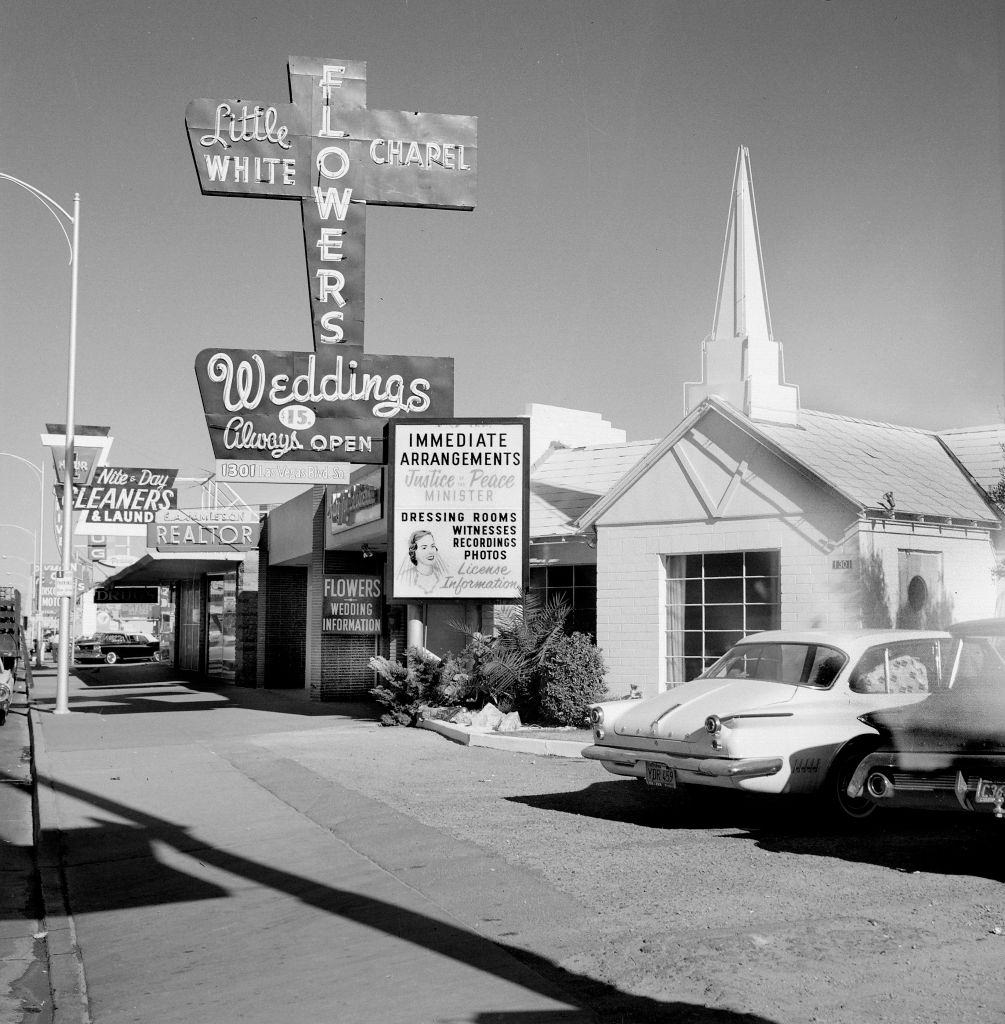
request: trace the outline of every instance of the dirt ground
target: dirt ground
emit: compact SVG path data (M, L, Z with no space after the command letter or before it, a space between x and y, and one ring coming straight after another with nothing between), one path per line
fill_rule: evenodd
M549 949L549 934L521 934L518 944L534 957L551 958L571 978L597 982L596 1010L603 1020L771 1021L779 1024L889 1022L1005 1022L1005 821L959 815L890 815L865 834L849 834L817 819L812 808L791 800L695 797L681 808L636 781L616 779L591 762L459 746L422 730L374 728L343 733L333 730L330 744L293 736L268 739L276 752L446 834L493 852L567 896L573 945ZM471 922L477 922L478 893L472 893ZM611 993L639 997L627 1004Z

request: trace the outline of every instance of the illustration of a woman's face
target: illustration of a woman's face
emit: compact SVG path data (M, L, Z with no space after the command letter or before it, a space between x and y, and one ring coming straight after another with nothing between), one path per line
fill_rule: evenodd
M434 539L431 534L424 534L415 539L415 563L418 568L432 569L438 550Z

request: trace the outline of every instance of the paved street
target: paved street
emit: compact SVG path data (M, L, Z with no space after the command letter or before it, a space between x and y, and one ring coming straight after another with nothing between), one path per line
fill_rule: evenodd
M476 1024L675 1021L726 1024L877 1021L1001 1021L1005 998L1000 968L1005 920L998 822L907 818L864 838L844 836L782 806L722 801L713 809L670 810L638 783L611 779L584 760L457 745L431 732L379 728L367 707L310 703L302 693L197 687L180 683L163 666L143 664L82 669L71 679L70 716L53 716L54 677L46 674L36 687L35 737L48 952L56 995L55 1024L216 1021L469 1022ZM5 909L5 927L21 956L4 955L7 977L30 968L37 921ZM50 1020L9 1000L2 1021ZM28 840L13 843L24 868ZM60 912L64 879L70 915Z

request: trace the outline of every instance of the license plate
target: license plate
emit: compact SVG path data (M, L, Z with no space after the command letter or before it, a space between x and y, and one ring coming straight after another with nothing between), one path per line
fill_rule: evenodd
M645 778L646 783L651 786L670 788L676 788L676 774L674 768L666 764L654 762L645 762L646 773Z
M990 780L980 779L977 785L975 797L975 803L995 803L1005 799L1005 783Z

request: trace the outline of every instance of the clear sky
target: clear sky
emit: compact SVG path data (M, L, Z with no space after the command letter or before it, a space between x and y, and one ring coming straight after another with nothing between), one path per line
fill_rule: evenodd
M736 149L749 146L774 332L784 346L787 375L808 408L931 428L984 424L1003 417L1003 6L999 2L667 0L213 0L1 0L0 13L0 171L31 182L69 209L76 191L82 198L76 422L112 427L111 464L211 472L215 466L192 365L207 346L310 350L312 341L299 203L201 195L184 126L185 105L197 96L288 103L288 56L366 60L370 108L478 115L478 207L471 213L379 207L366 216L366 350L454 357L456 415L513 415L533 401L595 410L637 439L664 436L682 416L682 384L700 374L700 341L710 331ZM38 439L44 423L65 421L70 280L66 244L50 215L22 189L0 180L0 294L2 433L1 450L52 463ZM35 529L39 493L27 468L0 457L0 520ZM0 552L30 559L30 541L0 527ZM241 493L255 502L289 490L260 486Z

